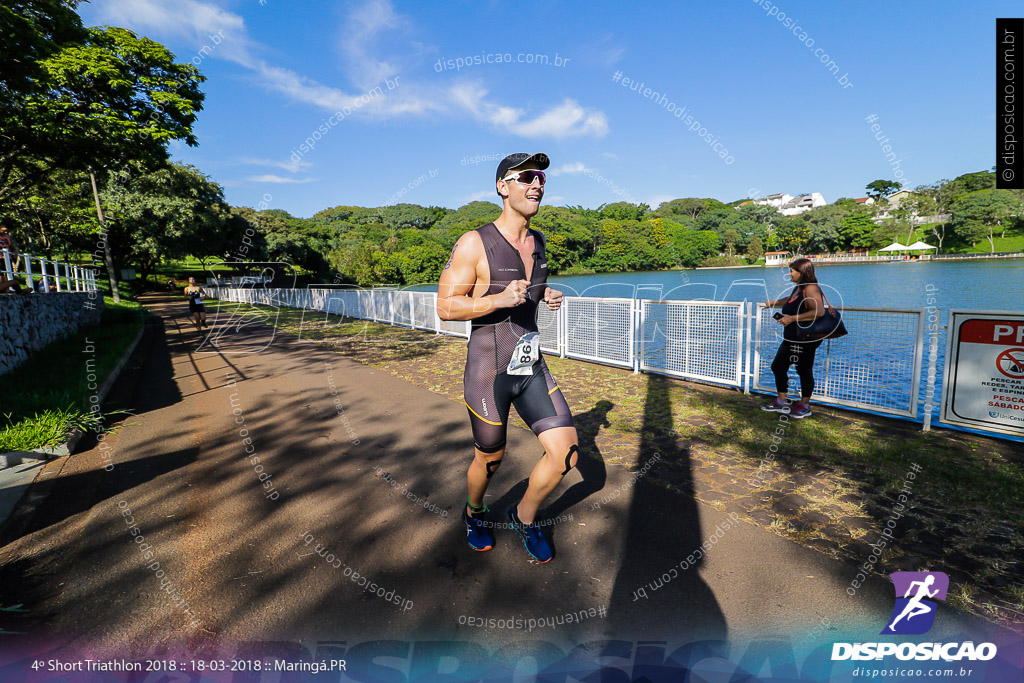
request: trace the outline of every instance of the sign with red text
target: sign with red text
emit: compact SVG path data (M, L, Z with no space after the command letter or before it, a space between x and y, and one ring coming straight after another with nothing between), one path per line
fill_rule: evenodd
M951 311L949 341L947 349L940 422L972 427L1014 435L1024 435L1024 313L989 313L983 314Z

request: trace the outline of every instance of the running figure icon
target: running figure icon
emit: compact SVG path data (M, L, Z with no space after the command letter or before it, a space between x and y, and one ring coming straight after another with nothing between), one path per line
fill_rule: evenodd
M919 635L928 632L934 624L938 601L945 600L949 587L949 578L944 572L893 572L890 576L894 584L896 598L890 622L881 634Z
M895 624L905 617L908 621L912 618L920 615L929 613L935 609L920 602L926 597L932 598L939 592L936 588L933 592L927 589L934 584L935 579L934 575L929 574L923 581L915 581L911 583L906 593L903 597L908 599L915 586L919 586L917 594L906 604L904 609L900 614L888 627L889 630L894 630Z

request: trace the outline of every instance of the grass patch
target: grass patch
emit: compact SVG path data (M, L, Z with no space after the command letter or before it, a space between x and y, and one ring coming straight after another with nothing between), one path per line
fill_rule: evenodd
M1024 235L1008 235L1004 237L997 236L993 239L995 253L1006 252L1024 252ZM946 253L983 254L991 253L992 248L987 239L985 239L975 244L972 248L969 244L950 248Z
M97 411L90 411L90 396L96 391L88 386L94 383L98 387L106 378L140 330L147 312L139 303L123 300L119 305L105 297L105 307L100 324L83 329L42 349L17 368L0 376L0 394L5 397L4 415L0 415L0 452L33 449L60 444L74 428L95 429L101 420Z

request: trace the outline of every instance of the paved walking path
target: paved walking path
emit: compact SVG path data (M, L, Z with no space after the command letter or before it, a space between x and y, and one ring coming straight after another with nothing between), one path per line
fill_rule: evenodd
M890 581L871 577L852 597L846 592L857 569L646 481L621 468L588 459L556 491L547 510L556 557L545 566L531 563L513 531L499 531L495 549L479 554L466 547L459 519L472 440L463 405L252 320L215 323L210 336L192 328L184 301L155 295L144 300L156 317L107 401L135 410L114 435L70 458L51 462L0 533L0 604L24 603L25 615L1 616L0 628L50 636L51 641L124 657L170 643L211 644L260 640L312 644L322 640L447 639L492 643L531 639L572 644L607 638L681 641L803 636L830 628L815 641L876 637L894 606ZM494 478L487 503L498 512L517 501L541 449L532 432L511 428L505 463ZM604 613L570 624L525 630L471 627L469 619L542 619L593 608ZM942 608L930 638L966 633L983 640L996 627ZM678 568L705 541L714 545L692 567ZM386 596L371 595L351 578L367 576Z

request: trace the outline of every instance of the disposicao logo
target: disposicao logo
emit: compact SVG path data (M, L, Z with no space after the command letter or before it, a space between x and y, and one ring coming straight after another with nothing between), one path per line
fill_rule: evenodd
M890 574L895 590L895 605L885 628L881 631L880 635L919 635L928 632L934 624L938 601L945 600L949 587L949 578L944 572L895 572ZM986 661L995 657L998 648L992 643L981 643L977 645L970 641L941 643L930 642L914 643L877 642L861 643L834 643L831 657L832 661L843 660L880 660L887 656L894 656L900 660L933 660L955 661L959 660Z
M948 576L942 572L893 572L890 576L894 584L896 596L895 604L888 626L881 631L880 635L920 635L930 630L934 623L937 605L933 600L945 600L949 585Z

